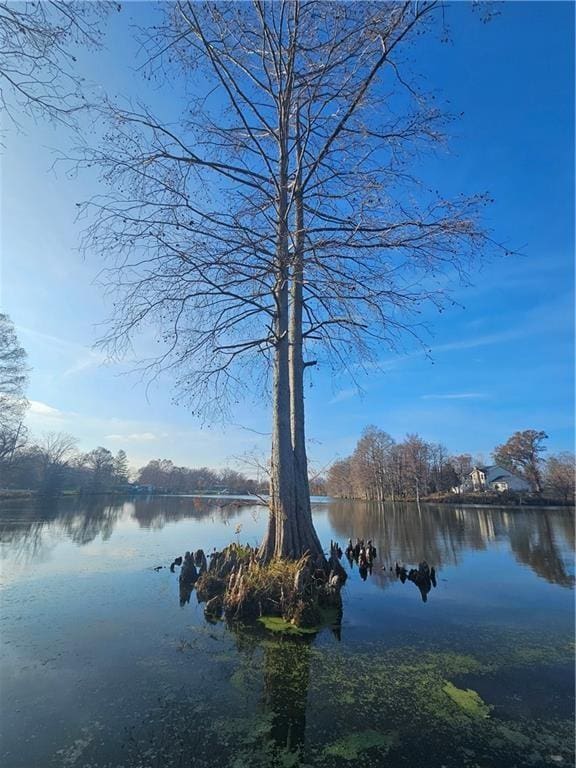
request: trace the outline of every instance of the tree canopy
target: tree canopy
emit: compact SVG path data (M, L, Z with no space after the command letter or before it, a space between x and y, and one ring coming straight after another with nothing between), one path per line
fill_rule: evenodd
M101 0L97 2L82 2L66 0L44 0L40 2L14 2L0 0L0 106L13 122L19 124L19 113L26 112L70 124L75 113L87 104L86 83L75 68L77 51L83 48L101 46L103 32L102 21L113 7L120 10L120 4Z
M542 491L541 454L546 451L544 440L548 439L548 435L543 431L531 429L515 432L504 444L497 446L493 454L495 463L518 474L529 482L533 490L538 493Z
M422 305L442 306L448 300L441 278L448 272L459 276L490 241L478 220L487 195L447 198L419 183L419 153L440 143L449 118L428 96L408 63L408 52L421 33L439 31L441 4L432 0L398 3L255 2L250 3L177 2L163 7L165 18L142 38L149 71L174 83L186 106L179 120L157 113L148 105L107 104L109 128L104 145L84 148L78 164L98 167L108 192L86 203L85 210L92 218L85 239L86 252L111 264L103 276L116 299L116 310L103 342L113 354L122 354L142 328L155 327L162 342L159 354L143 363L149 371L174 370L179 393L208 418L224 412L247 391L261 392L266 381L272 394L271 517L261 557L323 553L311 522L304 422L304 374L317 363L347 369L352 376L385 345L395 347L404 332L415 333Z

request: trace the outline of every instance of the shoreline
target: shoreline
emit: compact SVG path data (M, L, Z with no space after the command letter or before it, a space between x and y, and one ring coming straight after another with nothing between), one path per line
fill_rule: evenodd
M575 508L575 502L530 495L520 497L515 494L498 494L498 496L482 494L443 494L419 498L419 503L415 498L405 499L366 499L350 497L332 497L312 498L311 503L338 501L362 502L369 504L415 504L481 507L538 508ZM200 498L217 502L221 507L230 506L238 507L248 505L266 506L264 499L255 496L238 494L221 495L187 493L179 494L153 493L125 493L117 491L99 492L65 491L55 495L44 495L35 490L21 489L0 489L0 501L29 500L56 500L107 497L113 497L126 499L171 497L176 498Z

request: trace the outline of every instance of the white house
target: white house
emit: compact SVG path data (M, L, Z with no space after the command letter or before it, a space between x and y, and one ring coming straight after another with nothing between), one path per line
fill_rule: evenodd
M530 484L524 479L497 465L483 467L474 467L472 471L467 477L461 487L462 491L468 490L479 491L486 490L527 492L531 490Z

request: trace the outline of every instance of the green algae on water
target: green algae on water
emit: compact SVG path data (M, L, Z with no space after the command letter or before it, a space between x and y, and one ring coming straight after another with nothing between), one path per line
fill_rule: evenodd
M324 749L324 754L327 756L337 757L346 760L353 760L359 758L361 753L372 748L378 748L380 752L388 752L391 747L397 742L397 732L381 733L374 730L367 730L360 732L356 732L338 740Z
M470 689L459 689L450 682L446 682L443 686L442 689L456 704L470 716L478 718L489 718L490 708L482 699L477 692Z
M299 627L294 624L279 617L273 616L261 616L258 620L265 628L272 632L297 635L314 634L319 630L316 628L307 628Z
M340 613L336 607L325 607L319 608L318 613L319 622L316 625L308 627L303 627L277 616L261 616L258 620L265 628L272 632L279 633L297 635L312 635L327 627L333 627L339 623Z

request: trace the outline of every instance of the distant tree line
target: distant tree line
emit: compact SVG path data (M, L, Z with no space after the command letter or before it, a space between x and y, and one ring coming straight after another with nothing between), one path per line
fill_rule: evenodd
M22 444L8 457L0 458L0 488L33 490L43 494L54 495L66 491L76 491L88 493L129 492L139 486L145 486L159 493L184 493L218 491L227 491L234 494L259 493L268 485L260 483L233 469L214 470L205 467L193 468L175 465L172 461L165 459L154 459L136 471L130 472L126 452L121 449L114 454L102 445L84 454L77 450L77 439L65 433L50 433L38 440Z
M137 470L130 473L126 452L121 449L115 453L101 446L85 453L78 451L76 438L64 433L49 433L41 439L20 445L8 459L0 459L0 488L32 490L51 495L67 491L80 491L86 493L102 493L130 491L140 486L145 486L159 493L193 493L214 491L234 493L260 493L265 485L233 469L214 470L203 466L198 469L177 466L168 459L155 459Z
M407 435L404 441L398 443L388 434L375 426L368 426L363 432L351 456L333 463L328 472L326 482L327 492L334 497L374 500L416 499L433 494L449 492L462 485L474 467L486 464L480 457L475 459L469 454L451 455L443 444L428 442L416 434ZM545 461L541 455L545 450L543 442L547 437L546 433L534 430L514 433L505 444L496 447L493 453L494 463L525 479L534 493L544 493L555 499L566 501L574 498L575 478L574 455L567 452L552 455Z
M0 462L9 460L15 452L24 445L26 438L26 431L23 422L28 403L24 394L28 377L27 358L25 350L21 347L15 331L14 326L8 315L0 313Z
M152 486L158 491L169 493L183 493L217 491L222 492L226 491L232 494L249 494L267 492L268 482L263 483L250 478L238 471L228 468L221 470L213 470L205 467L195 468L174 465L172 461L164 459L150 460L146 465L138 470L136 477L138 484Z
M327 490L332 496L379 500L401 498L416 498L436 491L448 491L458 483L472 467L471 456L450 457L447 449L442 444L428 443L416 434L408 435L403 442L396 442L390 435L374 426L368 426L363 432L352 455L336 462L330 467L327 477Z
M56 495L64 491L80 491L88 493L105 493L115 491L129 491L136 485L148 486L159 492L180 493L227 490L231 493L258 493L266 486L232 469L212 470L205 467L198 469L175 466L172 461L164 459L153 460L130 475L128 460L125 450L120 449L114 454L102 445L86 453L78 451L76 438L66 433L49 433L38 439L31 439L23 421L29 404L25 395L28 373L26 352L19 343L13 323L7 315L0 313L0 489L32 490L49 495Z
M7 315L0 314L0 488L32 490L51 495L68 490L96 493L131 490L134 485L148 486L162 493L198 493L214 491L237 493L267 493L268 479L261 483L233 469L217 470L176 466L168 459L154 459L130 475L127 455L123 449L114 454L102 445L86 453L78 452L76 438L64 433L50 433L37 440L31 439L24 423L28 402L25 395L28 371L25 350L20 346L13 324ZM415 499L435 493L446 493L463 484L474 466L486 463L468 454L451 455L443 444L428 442L416 434L407 435L405 441L397 442L384 431L369 425L362 434L352 455L331 465L327 477L309 477L310 494L373 500L396 499ZM544 459L546 432L534 430L526 430L514 433L505 443L493 450L494 463L525 479L535 493L566 502L575 499L575 467L573 454L562 452Z

